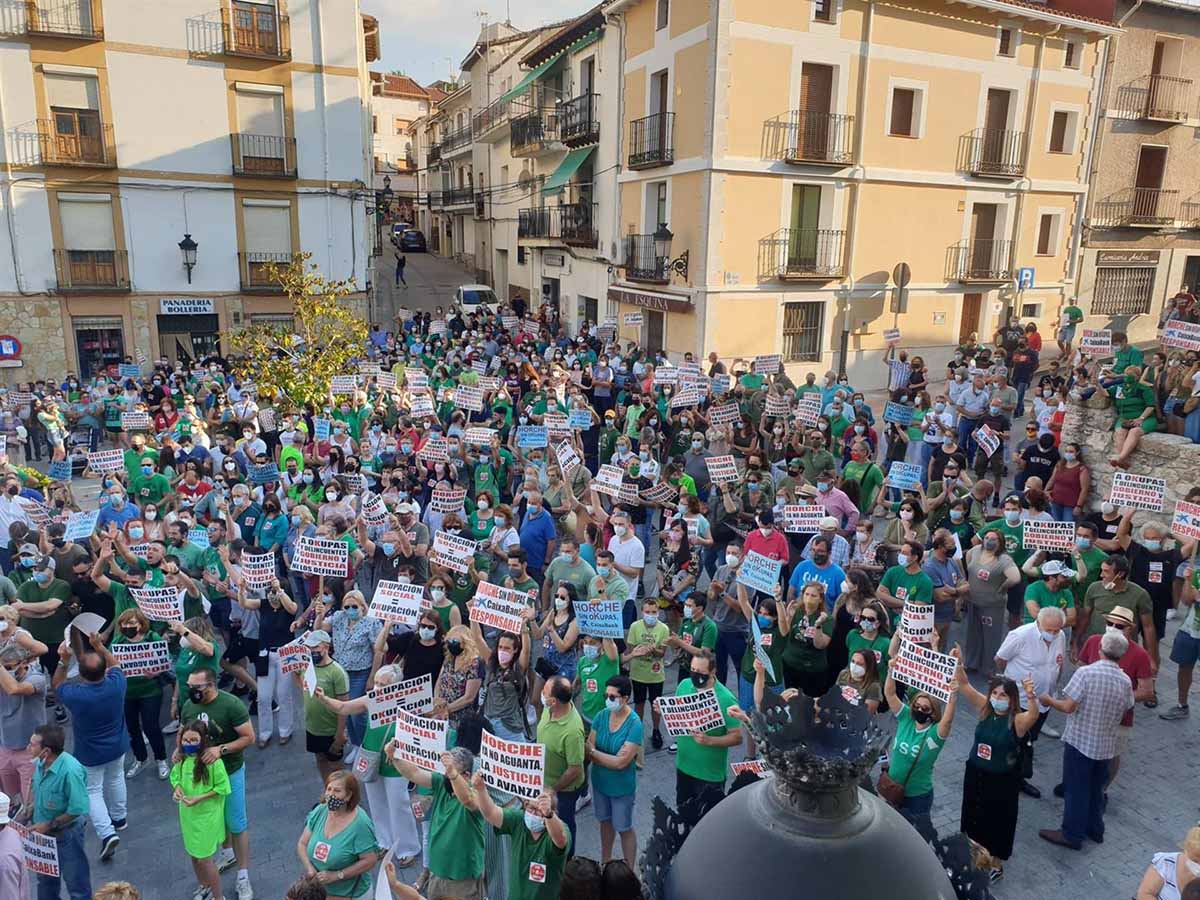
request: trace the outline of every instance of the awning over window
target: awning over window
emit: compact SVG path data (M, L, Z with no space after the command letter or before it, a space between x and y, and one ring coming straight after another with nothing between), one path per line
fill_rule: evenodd
M500 98L501 102L508 101L527 91L532 83L544 75L566 54L574 53L596 42L603 32L603 28L597 28L577 40L567 47L551 56L529 72L518 84L507 92Z
M566 156L541 189L543 194L554 193L563 188L595 150L595 146L585 148L575 149L568 152Z

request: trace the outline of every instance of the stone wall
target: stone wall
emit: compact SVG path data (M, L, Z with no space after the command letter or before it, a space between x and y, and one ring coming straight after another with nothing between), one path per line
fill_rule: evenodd
M1194 444L1188 438L1160 432L1144 436L1141 444L1130 459L1129 473L1165 479L1166 487L1163 513L1157 514L1139 510L1134 519L1136 525L1153 518L1169 521L1176 502L1184 498L1190 489L1200 484L1200 444ZM1112 452L1112 435L1115 413L1108 395L1098 394L1087 401L1069 401L1063 429L1063 442L1078 442L1082 446L1083 460L1090 468L1092 484L1090 509L1098 509L1101 501L1109 495L1114 469L1109 462Z
M0 368L0 383L13 384L50 377L61 377L68 369L66 344L67 336L64 332L63 314L59 298L37 297L0 297L0 333L15 335L22 343L22 367Z

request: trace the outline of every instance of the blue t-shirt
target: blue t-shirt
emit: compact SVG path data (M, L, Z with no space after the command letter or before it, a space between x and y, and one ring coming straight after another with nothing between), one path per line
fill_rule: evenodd
M924 573L929 576L935 589L946 587L956 587L962 582L964 577L958 562L951 557L944 562L939 561L931 552L925 556L922 566ZM935 604L935 623L944 624L952 620L954 608L954 603Z
M626 742L630 742L640 746L643 741L643 725L636 713L631 710L625 721L615 733L610 732L608 722L610 713L606 706L592 720L592 731L596 736L595 749L616 756ZM636 794L637 774L636 756L625 769L617 771L593 763L590 768L592 787L598 792L608 797L624 797Z
M838 565L831 563L824 568L820 568L811 560L804 560L794 569L789 581L789 586L799 598L805 584L812 581L820 581L826 586L825 599L828 611L832 611L841 591L841 587L846 577L843 569Z
M544 567L548 542L556 538L556 533L551 515L543 509L542 513L535 518L530 516L527 512L519 530L519 538L521 547L525 550L527 557L527 569L540 571Z
M57 689L58 698L71 713L74 735L73 755L84 766L103 765L119 758L129 751L130 744L124 716L124 704L126 692L126 676L119 668L109 668L100 683L65 683Z

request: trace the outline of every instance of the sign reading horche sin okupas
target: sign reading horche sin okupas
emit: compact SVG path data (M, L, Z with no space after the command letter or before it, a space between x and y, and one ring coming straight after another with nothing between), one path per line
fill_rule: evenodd
M61 876L56 838L51 835L43 834L33 831L26 825L11 821L9 825L21 838L25 868L34 873L52 878L60 878Z
M121 426L124 431L140 431L149 430L151 426L151 419L149 413L144 411L130 411L121 413Z
M973 433L973 437L980 450L984 452L985 456L989 458L995 454L1000 448L1001 442L1000 436L988 425L984 424Z
M796 411L796 419L802 426L815 426L818 422L821 410L821 397L820 393L809 392L800 397Z
M276 577L276 562L274 554L269 552L253 555L243 552L239 566L242 579L249 588L263 588L271 585Z
M1155 512L1162 512L1166 487L1166 480L1124 472L1115 472L1113 478L1112 485L1107 500L1118 508L1128 508L1143 509Z
M330 392L335 395L353 395L357 389L357 375L333 375L330 380Z
M888 401L885 406L884 414L883 418L885 422L894 423L906 427L911 424L913 416L913 408L905 404L892 401Z
M752 370L755 374L770 375L777 374L780 370L782 357L778 354L771 355L762 355L754 357L752 365Z
M1075 549L1075 526L1074 522L1041 521L1029 519L1023 523L1022 546L1028 550L1071 551Z
M128 588L129 592L143 613L152 621L175 622L184 622L181 591L174 587L158 587Z
M446 743L448 720L427 718L401 708L397 708L395 722L395 737L392 745L395 758L425 770L445 773L441 758L446 752Z
M371 525L383 524L386 520L387 510L382 498L378 494L367 492L362 495L360 510L360 517L367 523Z
M469 569L469 564L477 549L477 542L469 538L439 530L435 533L432 549L435 563L460 573L467 573Z
M898 655L889 660L889 672L897 680L917 690L926 691L941 702L948 702L950 697L950 686L955 676L957 661L954 657L935 651L929 647L902 638Z
M415 628L422 612L431 607L431 601L426 598L424 586L382 579L377 585L368 610L367 616L383 621L400 624Z
M422 716L427 716L431 711L433 699L431 674L427 673L418 677L375 687L366 693L368 701L368 719L370 727L380 727L395 721L401 709Z
M580 634L596 637L622 639L625 635L622 614L624 600L594 600L576 603L574 608Z
M1173 320L1165 325L1162 333L1161 341L1164 346L1180 348L1186 351L1200 351L1200 323L1195 323L1179 320Z
M345 577L348 565L348 545L343 541L319 538L311 536L302 536L297 539L292 567L295 571L312 575L332 577Z
M490 446L497 432L494 429L485 427L472 427L465 430L463 436L463 441L468 444L479 446Z
M532 800L537 799L544 791L545 746L537 743L505 741L485 731L482 735L479 758L479 770L485 783L495 790Z
M461 409L479 412L483 407L483 391L479 387L471 385L460 385L455 388L455 406Z
M756 775L761 778L773 777L774 772L763 758L730 763L730 768L735 777L746 772Z
M790 404L787 397L777 395L772 393L766 396L765 405L765 415L777 417L786 416L789 412L790 408Z
M89 452L87 456L89 469L97 474L121 471L124 467L123 454L120 449L112 449L93 452Z
M934 623L935 609L933 603L917 603L906 601L903 607L901 617L901 633L909 640L922 644L930 644L934 630Z
M693 694L682 696L662 696L656 701L664 725L671 736L678 737L690 735L697 731L706 732L723 725L725 721L714 690L704 690Z
M1200 539L1200 505L1179 500L1175 507L1170 529L1173 535L1178 538Z
M432 493L431 502L434 511L445 513L452 513L463 509L466 492L464 488L435 488Z
M172 666L167 640L157 641L125 642L112 644L111 651L126 677L152 677L171 670Z
M732 424L736 422L740 419L741 413L737 403L731 401L720 405L714 406L709 410L709 420L712 425L721 425Z
M921 484L922 468L919 464L895 461L890 466L887 477L888 485L903 491L919 491Z
M525 610L530 608L528 595L520 591L503 587L482 581L477 587L473 605L470 610L470 621L477 622L482 626L490 626L512 634L520 634L525 620L523 614Z
M787 504L782 508L783 524L783 530L788 533L814 533L820 530L820 520L827 515L825 508L817 504Z
M65 527L64 538L69 541L76 541L85 540L91 536L95 530L100 510L92 510L73 513L68 517Z
M609 464L601 464L593 481L593 487L596 492L616 498L620 497L621 486L623 482L623 473L619 467Z
M1085 329L1081 331L1080 351L1088 356L1095 357L1111 355L1112 351L1112 331L1108 329Z
M758 591L771 594L779 583L782 561L772 559L751 549L746 555L737 573L737 582Z
M517 429L517 446L521 449L539 449L547 447L549 438L549 431L544 425L519 425Z
M572 445L564 441L555 445L555 454L561 470L565 476L569 476L577 466L582 465L582 460Z
M278 648L277 652L280 660L280 673L286 675L305 671L311 660L311 651L298 639Z
M710 480L716 484L736 482L739 478L736 464L732 455L711 456L705 460Z

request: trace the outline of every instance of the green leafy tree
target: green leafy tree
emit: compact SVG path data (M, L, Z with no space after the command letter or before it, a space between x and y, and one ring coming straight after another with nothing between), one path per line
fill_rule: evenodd
M332 281L325 278L314 264L309 264L310 254L298 254L287 267L269 267L270 277L282 286L293 307L293 328L271 323L254 323L224 335L223 342L233 351L235 372L244 381L254 382L260 391L273 394L279 406L300 408L309 402L319 409L328 398L332 376L352 373L354 360L363 356L367 338L367 324L345 298L355 290L354 281Z

